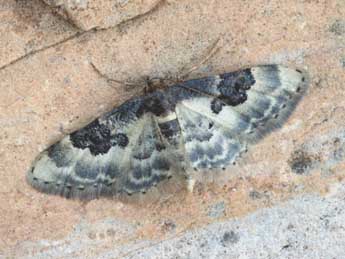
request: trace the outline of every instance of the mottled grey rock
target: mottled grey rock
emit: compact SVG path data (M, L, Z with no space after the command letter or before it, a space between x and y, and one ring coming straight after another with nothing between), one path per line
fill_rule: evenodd
M342 197L345 193L345 185L334 187L336 194L325 197L321 197L317 195L304 195L279 206L261 210L241 219L229 220L225 222L212 224L204 228L187 232L183 236L164 241L156 245L129 253L124 258L243 258L312 258L316 259L327 258L343 258L345 250L345 202ZM110 253L102 258L111 258Z
M289 157L288 163L292 171L297 174L304 174L308 173L311 169L316 168L322 168L323 171L326 171L339 164L344 163L345 159L345 152L344 148L345 142L345 130L340 128L339 129L308 139L306 139L304 143L290 154L290 159Z
M215 204L213 204L209 207L208 216L212 218L218 218L224 216L225 214L226 205L225 205L224 201L222 201Z
M333 23L331 24L333 25L331 25L329 30L336 35L340 36L341 35L345 34L345 20L342 20L338 19Z

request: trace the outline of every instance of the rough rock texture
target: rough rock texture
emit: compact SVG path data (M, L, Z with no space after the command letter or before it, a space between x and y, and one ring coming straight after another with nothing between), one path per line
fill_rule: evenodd
M66 21L59 17L53 15L52 10L39 0L35 0L31 1L0 1L0 31L1 39L0 44L1 48L0 55L0 68L7 66L24 56L34 52L62 42L75 34L76 30Z
M89 30L94 28L101 29L112 27L131 19L139 15L143 15L150 11L153 11L161 1L157 0L105 0L101 1L97 0L42 0L45 2L56 10L57 13L63 16L66 20L70 21L73 25L82 30Z
M344 218L345 122L345 19L345 2L341 0L323 1L286 1L172 0L161 2L127 2L132 9L116 9L121 15L115 17L131 17L126 23L114 18L109 29L105 19L110 14L102 9L109 1L97 1L96 9L72 10L65 19L56 14L54 9L39 0L27 1L8 0L0 2L0 126L1 130L0 139L0 257L61 257L91 258L97 257L159 258L163 252L169 258L217 258L221 257L244 258L342 258L345 251L343 240ZM195 67L189 78L233 70L245 66L274 62L306 69L310 75L310 89L287 123L250 150L237 165L221 175L215 175L213 184L197 185L193 193L176 192L160 197L137 196L120 200L101 199L86 203L38 193L25 183L25 173L33 159L39 152L64 134L79 127L133 95L139 94L142 88L107 81L92 69L91 62L103 73L120 81L141 82L143 78L171 78ZM208 54L210 47L218 40L219 51L204 63L199 65ZM76 29L75 20L86 25ZM85 13L97 18L85 19ZM70 8L61 1L62 8Z

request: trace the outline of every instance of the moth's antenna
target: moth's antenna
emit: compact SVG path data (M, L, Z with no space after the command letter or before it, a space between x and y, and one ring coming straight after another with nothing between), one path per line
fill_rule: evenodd
M114 82L116 83L125 85L130 86L137 86L137 84L129 82L122 81L114 79L109 77L105 74L100 71L93 63L94 62L90 62L90 64L94 70L95 70L98 75L104 78L109 82Z
M220 37L215 40L215 41L210 47L207 55L200 61L195 65L192 67L186 72L180 76L179 77L179 81L181 81L185 79L190 73L196 70L202 65L208 61L210 59L220 50L220 46L219 44L221 40L221 38Z
M111 83L114 82L118 84L132 87L136 87L134 88L141 92L142 91L146 88L147 88L147 83L143 80L140 82L136 83L123 81L111 78L105 74L100 71L95 65L93 62L89 62L91 66L98 75L106 80L113 89L115 89ZM136 95L135 93L133 94L129 93L124 95L132 97Z
M219 43L220 43L222 39L220 37L216 39L210 47L208 47L208 51L207 56L206 56L200 61L192 67L185 72L183 74L183 70L185 70L187 66L183 67L180 71L181 71L181 75L174 76L172 77L168 77L163 79L164 82L167 82L166 85L171 85L180 83L186 80L189 74L194 71L198 69L199 67L205 63L210 59L219 51L220 47L221 47Z

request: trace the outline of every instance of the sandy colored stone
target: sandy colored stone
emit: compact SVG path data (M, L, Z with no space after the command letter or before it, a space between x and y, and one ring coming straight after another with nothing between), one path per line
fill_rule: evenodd
M52 7L63 17L78 28L84 30L89 30L95 28L100 29L104 29L115 26L121 23L140 15L143 15L156 7L162 0L105 0L101 1L97 0L42 0Z
M39 256L52 257L93 257L102 255L109 258L126 254L134 255L145 246L156 247L161 241L178 237L187 231L203 229L213 222L239 220L265 208L281 206L282 202L295 201L297 208L296 213L306 213L299 209L304 196L312 193L318 197L334 192L333 186L344 183L344 153L345 69L343 62L345 55L345 35L338 25L345 15L344 1L249 1L207 0L169 1L148 14L106 30L93 30L77 34L76 29L46 9L47 14L35 19L38 25L49 19L55 20L54 27L27 26L27 20L15 19L18 1L8 1L9 11L1 13L9 21L16 21L15 28L0 22L1 39L0 98L0 208L0 255L16 257ZM284 126L250 149L238 164L221 175L214 176L215 182L196 186L194 193L181 192L161 197L156 195L148 198L144 195L122 200L100 199L85 203L39 193L25 183L25 174L36 155L51 143L134 95L140 94L141 87L132 87L108 82L93 70L91 62L107 76L123 81L138 82L146 76L165 78L180 74L200 63L216 40L219 40L219 50L214 56L191 73L189 78L229 71L248 66L273 62L306 69L310 75L310 88L294 113ZM29 11L45 8L40 1L29 1L25 5L29 17L35 17L35 12ZM38 32L45 37L28 55L24 51ZM219 217L209 217L210 208L221 201L224 209ZM302 173L297 173L293 164L302 164L308 161ZM296 154L302 151L307 159L296 160ZM250 225L254 232L262 221ZM241 236L237 244L245 246ZM64 33L55 33L54 28ZM332 244L337 245L335 236ZM177 251L178 244L172 244ZM185 238L185 243L193 239ZM23 28L15 32L16 27Z
M77 31L61 18L53 14L50 8L39 0L27 1L0 1L0 33L1 37L0 42L0 68L30 53L62 41L71 36Z

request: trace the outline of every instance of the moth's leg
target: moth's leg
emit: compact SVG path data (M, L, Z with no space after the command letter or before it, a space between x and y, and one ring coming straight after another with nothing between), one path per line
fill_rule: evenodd
M148 93L160 88L165 88L166 86L170 86L186 80L190 73L196 70L210 59L219 51L220 47L221 38L217 38L213 44L209 47L205 56L198 62L188 69L185 65L178 74L179 75L162 78L151 78L146 76L141 78L136 82L128 82L115 79L108 76L103 73L90 61L90 64L97 74L111 84L112 83L116 83L121 84L127 86L126 90L130 90L137 89L136 92L140 92L144 94Z
M182 68L178 74L173 76L162 79L160 80L162 81L164 85L172 85L177 84L186 80L190 74L191 73L199 68L214 56L219 50L221 46L221 38L217 38L208 48L206 53L201 60L192 66L192 67L188 68L189 65L186 66Z
M93 62L89 62L91 66L98 75L106 80L113 89L113 87L112 83L115 83L120 84L125 86L126 88L125 87L126 92L135 90L135 93L139 93L138 92L142 93L146 93L148 90L150 86L146 77L145 78L141 78L136 82L123 81L112 78L111 78L105 74L100 71Z
M206 53L201 60L188 69L187 66L186 66L181 69L181 72L178 77L177 75L178 82L180 82L186 80L189 75L189 74L198 69L215 55L219 50L221 46L221 38L217 38L208 48ZM185 71L185 72L182 71L186 70Z

